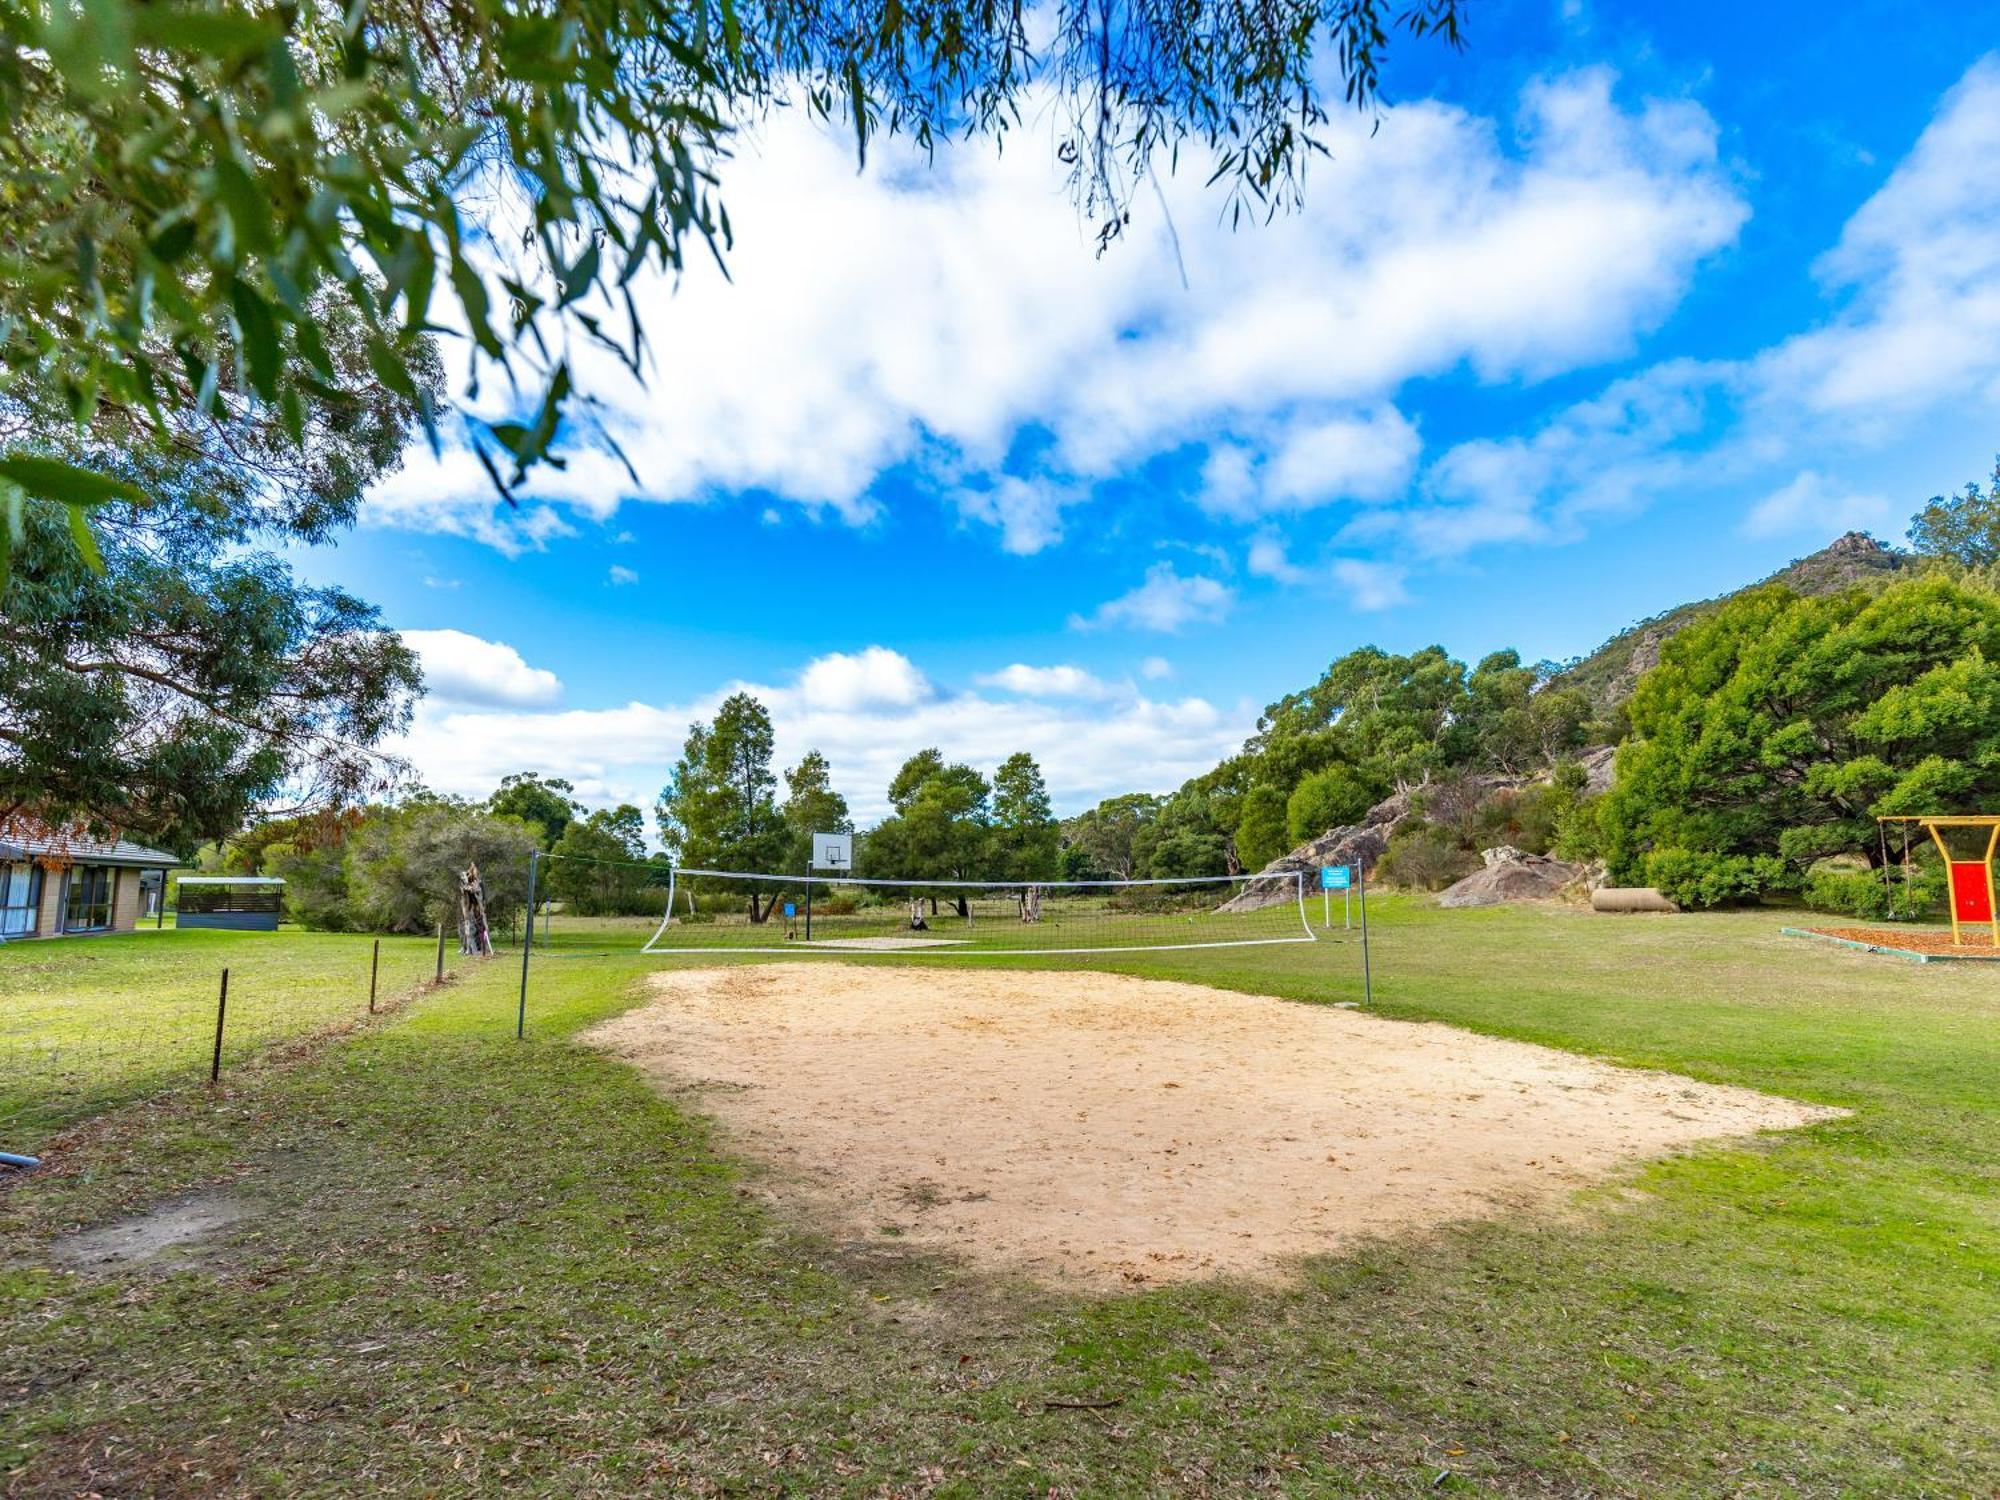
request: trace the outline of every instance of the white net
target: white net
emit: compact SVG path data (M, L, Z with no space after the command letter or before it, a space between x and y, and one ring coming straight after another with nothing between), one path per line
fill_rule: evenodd
M1317 938L1305 910L1305 877L1301 872L1165 880L1085 882L970 882L802 877L699 870L671 871L663 916L644 949L650 953L744 952L791 953L1067 954L1310 942Z

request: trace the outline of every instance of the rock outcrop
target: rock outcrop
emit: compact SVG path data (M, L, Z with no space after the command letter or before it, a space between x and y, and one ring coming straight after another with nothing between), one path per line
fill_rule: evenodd
M1468 908L1558 898L1565 888L1578 882L1584 873L1579 866L1547 856L1525 853L1508 845L1482 851L1483 868L1456 883L1437 896L1437 905L1450 908Z

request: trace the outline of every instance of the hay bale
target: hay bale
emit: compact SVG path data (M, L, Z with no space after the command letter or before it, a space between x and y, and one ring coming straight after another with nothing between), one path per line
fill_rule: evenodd
M1649 887L1612 887L1604 886L1591 892L1591 905L1594 912L1614 914L1635 914L1648 913L1669 914L1678 913L1679 907L1663 895L1658 889Z

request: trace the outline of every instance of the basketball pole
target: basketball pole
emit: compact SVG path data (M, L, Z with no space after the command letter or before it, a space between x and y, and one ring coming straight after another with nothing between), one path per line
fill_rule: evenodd
M805 878L805 915L804 940L809 943L812 939L812 900L813 868L812 855L808 853L808 865Z

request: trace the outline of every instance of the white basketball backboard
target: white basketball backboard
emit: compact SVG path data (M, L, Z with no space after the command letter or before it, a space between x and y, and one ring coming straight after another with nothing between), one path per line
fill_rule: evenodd
M812 867L817 870L833 870L848 872L852 870L852 835L848 833L813 833L812 838Z

